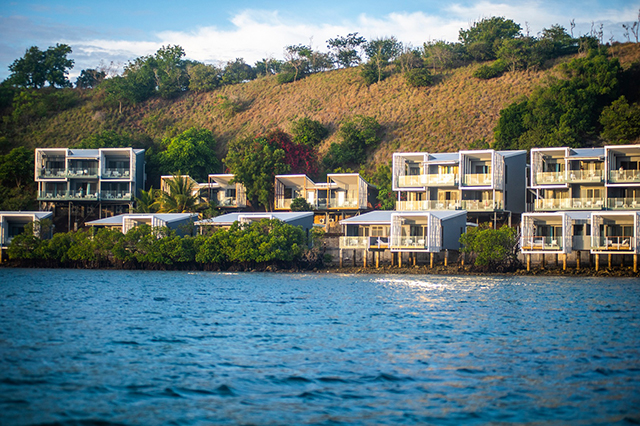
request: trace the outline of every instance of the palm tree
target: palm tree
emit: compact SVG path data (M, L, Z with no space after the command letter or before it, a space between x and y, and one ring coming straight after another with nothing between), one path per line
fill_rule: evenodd
M168 213L176 213L195 212L197 209L197 205L200 200L199 192L197 190L195 181L189 177L177 174L171 179L166 182L169 192L163 192L160 196L160 208L159 212Z
M136 197L136 207L133 212L140 213L153 213L158 211L159 205L159 196L158 191L151 187L148 191L140 190L140 197Z

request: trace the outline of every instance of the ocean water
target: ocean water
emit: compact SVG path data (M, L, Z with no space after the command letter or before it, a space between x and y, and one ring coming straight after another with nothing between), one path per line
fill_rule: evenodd
M420 424L640 424L640 282L636 279L549 277L500 277L173 272L0 269L0 425L198 425L223 424L280 425L303 424L375 425Z

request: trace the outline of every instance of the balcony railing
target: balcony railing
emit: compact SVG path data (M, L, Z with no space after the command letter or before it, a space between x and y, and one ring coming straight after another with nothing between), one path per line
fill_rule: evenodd
M604 181L604 170L569 170L567 180L571 183L591 183L595 182L598 183Z
M485 174L465 174L463 177L463 186L488 186L492 184L492 173L487 173Z
M369 237L363 236L343 236L339 238L339 247L345 249L357 249L368 248L368 241Z
M233 197L224 197L218 199L218 206L223 207L238 207L238 202L237 198ZM289 206L291 200L287 200L289 201Z
M571 198L557 199L550 198L546 199L539 199L534 201L534 208L536 211L557 210L601 210L605 208L605 200L601 198Z
M563 238L561 237L530 236L522 236L520 242L520 246L523 251L563 251Z
M534 179L534 183L538 185L557 184L564 184L566 181L565 171L559 172L540 172L535 174Z
M635 251L636 247L635 242L635 237L629 236L607 236L596 238L592 237L592 249L600 251Z
M452 173L450 174L427 174L407 176L399 176L398 183L400 187L416 187L439 186L454 186L458 184L458 174Z
M58 179L65 178L66 176L66 170L62 168L50 168L46 169L41 169L38 175L39 178L47 178Z
M421 201L401 201L397 202L396 210L401 211L413 211L436 210L457 210L461 209L461 201L457 200L437 201L432 201L423 200Z
M439 251L439 247L434 245L430 245L427 237L417 236L391 236L391 248L394 249L416 250Z
M129 179L130 177L130 171L129 169L121 168L108 168L103 172L102 176L103 178L112 179Z
M609 172L609 181L613 183L638 182L640 182L640 170L615 170Z
M336 198L328 199L328 208L336 208L357 209L359 206L359 200L356 198L347 198L340 200Z
M606 201L608 201L608 208L614 210L635 210L640 209L640 198L610 198Z
M496 211L503 210L503 203L501 199L496 201L492 200L463 200L461 203L461 209L469 211Z
M83 178L97 178L98 176L98 170L96 169L81 169L71 168L67 170L67 177L74 178L78 177Z
M130 200L132 199L132 195L130 192L120 191L107 190L105 191L103 190L99 195L102 200L107 200L105 201L114 200Z

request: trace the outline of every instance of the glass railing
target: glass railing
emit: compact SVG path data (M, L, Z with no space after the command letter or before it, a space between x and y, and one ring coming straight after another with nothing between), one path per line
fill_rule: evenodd
M429 248L429 242L427 238L420 236L408 236L410 237L402 236L391 236L391 247L395 249L410 249L423 250Z
M449 174L427 174L408 176L399 176L398 183L400 187L414 187L437 186L454 186L458 184L458 175L454 173Z
M534 183L538 185L551 184L562 184L566 182L566 179L564 171L559 172L539 172L534 175Z
M83 169L71 168L67 170L67 177L96 177L98 176L98 172L97 168L95 169Z
M465 174L463 177L463 186L486 186L492 184L492 174L489 173L485 174Z
M606 237L602 237L596 238L592 237L592 250L613 251L630 251L635 250L635 237L629 236L608 236Z
M339 247L342 248L353 249L364 248L368 248L368 241L369 237L363 236L343 236L339 238Z
M130 171L129 169L121 168L108 168L103 172L102 176L103 178L122 179L122 178L127 179L130 177Z
M278 209L289 209L292 201L292 199L289 199L279 198L275 200L275 208Z
M328 207L331 208L356 208L356 210L359 206L359 200L356 198L347 198L342 200L334 199L328 199L329 203Z
M604 170L569 170L567 177L568 182L572 183L579 182L602 182L604 179Z
M130 192L113 190L103 190L100 194L100 198L103 200L130 200L132 199L132 195Z
M603 198L565 198L563 199L541 199L535 200L534 205L535 210L539 211L542 210L602 210L606 206Z
M437 201L428 201L424 200L422 201L399 201L396 206L396 210L401 211L412 211L435 210L457 210L461 209L461 201L457 200Z
M563 250L563 241L562 237L534 236L522 236L520 242L520 246L523 251L536 251L540 250L559 251Z
M486 211L503 210L503 204L501 200L496 201L490 200L463 200L461 203L461 209L469 211Z
M65 178L66 176L66 170L62 168L51 168L47 169L41 169L38 175L39 178Z
M609 181L613 183L632 182L640 182L640 170L615 170L609 172Z
M614 210L627 210L625 209L635 210L640 209L640 198L610 198L606 201L608 201L608 208Z
M236 198L234 197L222 197L224 198L220 198L216 201L218 202L218 206L223 207L238 207L238 202ZM289 203L290 205L290 199L289 201L288 199Z

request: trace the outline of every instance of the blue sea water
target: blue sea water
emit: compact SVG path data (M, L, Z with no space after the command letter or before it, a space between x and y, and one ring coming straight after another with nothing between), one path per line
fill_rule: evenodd
M640 281L633 279L550 277L501 277L173 272L0 269L0 425L81 425L338 424L342 425L397 424L640 424Z

